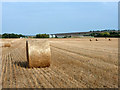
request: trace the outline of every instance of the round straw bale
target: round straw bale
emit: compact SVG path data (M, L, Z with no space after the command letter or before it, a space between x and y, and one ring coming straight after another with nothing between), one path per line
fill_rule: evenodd
M107 39L110 41L111 41L111 39Z
M50 66L51 57L50 46L48 41L46 40L28 40L30 41L26 41L26 49L27 55L28 67L31 67L29 68L34 67L46 67Z
M4 43L3 47L10 47L12 45L9 43Z
M89 40L92 41L92 39Z
M98 39L95 40L98 41Z

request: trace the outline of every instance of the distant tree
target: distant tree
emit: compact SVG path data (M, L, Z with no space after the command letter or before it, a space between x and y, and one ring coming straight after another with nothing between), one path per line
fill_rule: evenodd
M91 33L90 36L95 36L95 33Z
M49 38L49 34L36 34L36 38Z
M7 33L3 33L5 34L2 34L2 38L9 38L9 35Z
M110 33L109 32L105 32L103 33L105 37L110 36Z
M25 36L21 34L17 34L11 33L12 34L5 33L3 35L2 33L2 38L16 38L25 37Z
M96 31L94 31L90 34L89 35L89 36L100 37L120 37L120 30L116 30L112 29L114 30L101 30L100 33Z

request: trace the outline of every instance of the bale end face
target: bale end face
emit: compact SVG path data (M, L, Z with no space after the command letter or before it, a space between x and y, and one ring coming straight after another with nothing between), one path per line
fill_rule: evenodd
M28 65L31 69L31 67L37 67L35 68L40 67L49 67L50 65L51 57L50 46L48 41L46 40L33 40L29 41L26 41L26 45L27 57Z

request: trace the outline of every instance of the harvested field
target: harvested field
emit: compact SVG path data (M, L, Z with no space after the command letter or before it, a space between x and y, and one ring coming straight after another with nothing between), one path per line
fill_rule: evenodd
M118 86L118 39L113 38L112 37L110 42L109 39L99 38L98 37L96 42L96 38L91 38L92 41L90 41L90 38L74 38L72 39L49 39L50 43L51 53L51 63L50 67L42 68L28 68L27 66L26 49L25 44L26 46L26 39L10 39L11 43L11 47L7 48L2 47L2 59L1 58L0 60L2 60L2 86L4 88L69 88L117 88ZM9 40L3 40L4 42Z

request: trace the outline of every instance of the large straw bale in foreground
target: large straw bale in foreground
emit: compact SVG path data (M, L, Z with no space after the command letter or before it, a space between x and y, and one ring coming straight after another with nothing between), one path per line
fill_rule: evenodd
M30 41L26 41L26 46L27 56L28 66L31 67L46 67L50 66L51 57L50 46L48 41L46 40L28 40Z

